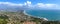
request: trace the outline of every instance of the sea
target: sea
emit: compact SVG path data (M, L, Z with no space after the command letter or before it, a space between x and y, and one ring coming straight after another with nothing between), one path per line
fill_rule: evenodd
M60 10L26 10L26 13L30 15L32 15L36 17L41 17L46 18L51 21L60 21Z

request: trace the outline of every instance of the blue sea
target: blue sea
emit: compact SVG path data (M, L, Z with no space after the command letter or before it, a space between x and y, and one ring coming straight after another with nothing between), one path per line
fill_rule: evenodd
M58 21L59 20L60 22L60 10L27 10L26 13L30 15L37 16L35 17L40 17L47 18L49 20L53 20Z

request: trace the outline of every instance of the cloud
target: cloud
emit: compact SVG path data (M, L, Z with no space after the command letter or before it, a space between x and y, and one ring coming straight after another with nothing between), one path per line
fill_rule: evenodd
M0 2L0 5L3 5L1 4L8 6L6 5L11 6L23 6L23 4L17 4L9 2Z
M57 4L47 4L41 3L37 3L37 6L41 8L56 8L57 6Z
M25 5L31 5L31 3L32 2L29 1L25 2Z
M24 4L19 3L19 4L8 2L0 2L0 8L15 8L26 9L37 9L35 8L39 9L43 8L46 9L44 8L49 9L47 8L52 9L53 9L57 8L57 10L59 6L56 4L47 4L41 3L37 3L33 5L32 2L28 1L26 2L22 3Z

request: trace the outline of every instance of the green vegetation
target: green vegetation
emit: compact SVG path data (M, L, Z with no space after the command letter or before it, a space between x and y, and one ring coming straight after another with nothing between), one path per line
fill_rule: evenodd
M7 24L7 20L9 18L5 15L0 15L0 24Z
M49 23L54 24L60 24L60 22L54 21L43 21L43 19L37 18L27 15L26 15L23 13L20 14L19 12L8 12L4 11L6 12L0 12L0 24L8 24L6 23L11 24L21 24L26 21L32 21L37 23L35 24L51 24Z

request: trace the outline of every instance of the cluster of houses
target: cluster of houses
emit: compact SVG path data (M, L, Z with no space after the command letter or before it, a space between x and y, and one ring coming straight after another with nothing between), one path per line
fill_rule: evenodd
M8 13L9 14L0 14L0 16L4 16L8 15L7 16L9 20L7 24L60 24L60 22L58 21L49 21L45 18L39 18L28 15L24 14L23 11L19 11L19 12L12 14L11 12L10 14Z

